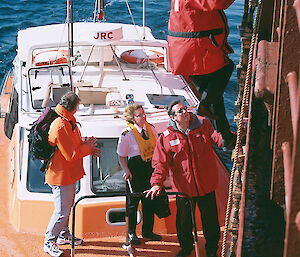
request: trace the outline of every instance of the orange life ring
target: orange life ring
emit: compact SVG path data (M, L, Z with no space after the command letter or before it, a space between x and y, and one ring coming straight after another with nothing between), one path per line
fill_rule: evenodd
M68 51L66 50L50 50L46 51L40 52L34 55L32 61L33 66L42 66L47 65L60 64L67 63L68 61Z
M145 51L141 49L137 49L135 50L129 50L124 52L120 55L121 59L128 63L139 64L149 61L153 62L157 64L160 64L164 62L164 54L157 51L151 50L147 50Z

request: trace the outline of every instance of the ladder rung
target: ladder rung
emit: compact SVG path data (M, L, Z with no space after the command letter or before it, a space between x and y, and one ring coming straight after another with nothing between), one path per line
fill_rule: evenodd
M237 122L235 123L239 122L239 114L238 114L234 116L234 122ZM243 120L243 121L246 125L248 122L248 117L244 117Z

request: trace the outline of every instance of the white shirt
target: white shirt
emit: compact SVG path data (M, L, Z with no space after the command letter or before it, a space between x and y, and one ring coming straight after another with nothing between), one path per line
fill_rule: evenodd
M139 146L131 129L128 127L122 131L121 135L119 138L117 150L118 155L122 157L128 157L130 158L136 156L141 155L140 151ZM145 126L142 128L135 124L134 125L137 129L140 134L143 128L144 129L146 134L146 128ZM150 125L151 128L154 135L157 140L158 136L157 132L154 127Z

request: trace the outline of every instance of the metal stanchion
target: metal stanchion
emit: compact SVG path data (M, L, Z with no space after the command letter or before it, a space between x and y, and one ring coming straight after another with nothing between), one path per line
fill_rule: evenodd
M145 193L104 193L102 194L88 195L80 197L74 204L72 208L72 234L71 253L71 257L74 257L75 253L75 246L74 242L75 234L75 216L76 212L75 212L77 204L82 200L85 199L97 198L106 197L118 197L122 196L139 197L145 197ZM198 242L197 229L196 224L193 207L193 202L192 198L188 195L184 193L178 192L166 192L167 195L174 195L183 196L188 199L190 207L192 221L194 233L194 240L196 257L200 257Z
M126 250L127 250L128 253L130 257L134 257L135 250L132 246L130 242L128 232L129 234L129 222L128 211L127 200L129 196L127 194L126 199L126 213L125 217L126 221L126 243L122 245L122 248ZM130 193L133 193L132 187L129 179L128 178L126 179L129 189ZM127 190L127 186L126 189L126 193L128 193Z

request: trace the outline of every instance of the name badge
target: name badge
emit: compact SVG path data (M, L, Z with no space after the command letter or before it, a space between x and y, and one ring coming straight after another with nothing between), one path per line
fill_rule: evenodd
M175 140L170 141L170 145L172 146L179 145L180 144L180 140L179 139L175 139Z

